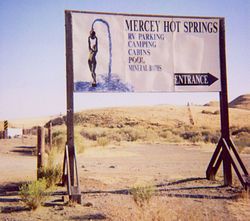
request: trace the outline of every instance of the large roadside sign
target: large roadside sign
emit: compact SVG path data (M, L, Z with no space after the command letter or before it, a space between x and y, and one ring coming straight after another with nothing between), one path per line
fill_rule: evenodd
M74 123L74 92L182 92L219 92L220 105L221 136L206 171L206 179L214 179L221 163L223 163L224 185L232 185L232 165L244 189L250 188L249 174L238 154L235 146L230 137L227 89L226 52L225 43L225 18L211 17L192 17L124 14L71 11L65 10L66 43L66 65L67 87L67 143L64 154L68 154L69 164L67 158L64 165L70 165L67 170L68 184L68 193L72 199L81 199L77 170L75 166ZM77 191L74 185L75 170L76 171ZM239 165L245 174L241 175L237 165Z
M138 15L103 13L71 11L72 48L72 52L74 83L74 92L170 92L181 91L186 92L217 91L221 91L220 50L219 40L220 18L212 17L188 17L170 16Z

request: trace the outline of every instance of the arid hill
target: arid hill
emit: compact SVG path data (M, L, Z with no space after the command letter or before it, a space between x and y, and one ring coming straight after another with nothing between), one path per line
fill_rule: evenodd
M128 107L105 108L101 109L86 110L81 112L75 113L74 121L75 127L75 136L76 146L80 147L84 144L91 146L104 146L108 144L121 144L125 142L148 143L159 143L163 144L170 143L210 143L217 144L220 136L220 116L219 107L189 106L191 107L183 106L160 105L156 106ZM249 111L240 109L230 109L230 130L232 138L238 147L250 147L250 138L249 140L250 126L249 124L250 120ZM54 143L61 144L60 148L64 147L66 139L66 130L65 125L52 124L54 133Z
M211 101L205 104L204 105L204 106L213 107L219 107L219 101Z
M233 100L229 103L229 108L236 108L241 109L250 110L250 94L247 94L239 96ZM219 107L219 101L211 101L205 104L204 105L204 106L209 107Z
M229 107L232 108L236 108L250 110L250 94L245 94L247 95L242 95L238 97L229 103Z

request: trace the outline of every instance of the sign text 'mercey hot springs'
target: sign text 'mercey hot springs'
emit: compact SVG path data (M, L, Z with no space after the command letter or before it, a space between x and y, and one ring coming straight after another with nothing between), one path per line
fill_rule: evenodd
M134 32L179 32L182 30L186 33L217 33L219 25L217 21L186 21L172 21L150 20L146 20L134 19L130 20L126 19L125 22L127 31Z

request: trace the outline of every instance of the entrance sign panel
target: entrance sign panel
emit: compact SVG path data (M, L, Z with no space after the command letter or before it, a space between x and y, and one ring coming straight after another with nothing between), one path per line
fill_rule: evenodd
M220 27L219 18L159 16L116 14L72 11L72 27L73 59L74 87L74 92L169 92L182 91L186 92L193 91L221 91L220 53L219 36Z

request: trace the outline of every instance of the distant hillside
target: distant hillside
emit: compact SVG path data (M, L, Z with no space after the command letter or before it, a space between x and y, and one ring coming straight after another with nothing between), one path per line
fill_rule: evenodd
M108 108L87 110L75 113L74 119L76 142L80 142L75 146L80 146L82 141L90 146L94 146L112 144L117 144L122 145L123 142L156 143L212 143L216 144L220 136L220 122L219 107L191 106L189 108L186 106L161 105L157 106L125 107ZM249 111L240 109L230 109L230 131L235 144L241 147L250 147L250 126L249 115ZM66 130L64 125L58 125L56 122L52 123L54 127L53 131L62 131L56 134L66 134ZM190 111L192 114L193 122L190 121Z
M204 106L214 107L218 107L219 105L219 101L211 101L208 103L204 104Z
M235 108L242 109L250 110L250 94L245 94L247 95L242 95L238 97L229 103L229 107L231 108Z

